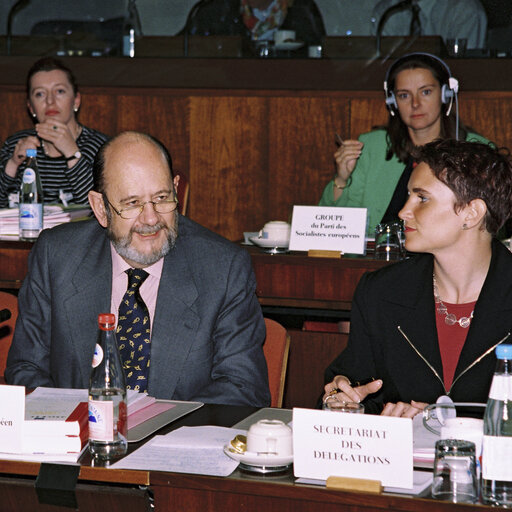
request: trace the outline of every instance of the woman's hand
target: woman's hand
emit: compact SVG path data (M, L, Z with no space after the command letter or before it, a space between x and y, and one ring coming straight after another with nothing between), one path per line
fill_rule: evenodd
M56 148L59 153L65 157L69 157L79 150L74 137L67 125L57 120L48 119L43 122L35 125L36 132L40 138L52 144Z
M429 404L421 402L411 401L410 404L402 402L394 403L387 403L382 411L381 415L385 416L404 417L412 418L423 411L423 409Z
M357 161L362 151L363 143L357 140L344 140L335 153L334 156L336 162L337 170L336 184L340 187L345 186L355 167Z
M15 177L19 166L26 158L26 149L36 149L40 146L40 142L37 137L33 136L28 136L28 137L21 139L17 142L12 155L10 159L6 162L5 170L6 174L11 177Z
M331 397L336 400L342 402L356 402L358 403L365 399L367 395L377 392L382 386L382 380L375 380L369 383L360 386L355 385L353 386L348 378L344 376L336 376L333 381L325 386L324 389L325 393L323 397L324 402L327 397Z

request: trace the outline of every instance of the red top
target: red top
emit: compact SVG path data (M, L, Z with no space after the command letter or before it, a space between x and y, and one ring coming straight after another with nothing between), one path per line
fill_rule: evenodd
M466 339L469 327L464 329L457 322L453 325L449 325L445 323L446 315L438 313L436 307L436 324L443 369L443 378L445 387L448 392L452 384L456 367L463 347ZM448 313L455 315L458 321L461 317L469 317L474 309L476 302L461 304L451 304L443 301L447 309Z

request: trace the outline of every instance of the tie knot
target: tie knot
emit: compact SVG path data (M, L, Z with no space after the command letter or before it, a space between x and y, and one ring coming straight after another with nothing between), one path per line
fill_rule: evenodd
M131 268L126 271L128 275L128 288L138 289L149 275L145 270L137 268Z

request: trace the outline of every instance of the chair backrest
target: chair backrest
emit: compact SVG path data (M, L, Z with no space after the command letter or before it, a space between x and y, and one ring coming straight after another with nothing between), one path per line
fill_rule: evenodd
M16 320L18 313L18 304L17 297L10 293L0 291L0 311L6 309L10 310L12 316L6 321L0 323L0 379L2 381L6 365L7 355L12 341Z
M184 173L178 172L176 175L180 177L179 181L177 194L178 198L178 210L182 215L186 215L188 204L190 185L188 178Z
M285 328L277 322L271 319L265 318L266 332L266 338L263 347L263 349L268 369L268 376L272 407L282 407L288 358L290 342L290 338Z

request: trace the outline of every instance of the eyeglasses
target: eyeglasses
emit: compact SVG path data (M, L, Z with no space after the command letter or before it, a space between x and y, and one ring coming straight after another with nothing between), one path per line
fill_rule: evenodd
M155 212L163 214L172 212L177 209L178 203L177 199L170 200L152 201L147 201L141 204L126 207L119 210L110 202L106 196L105 197L108 203L117 215L124 219L133 219L139 216L143 211L145 206L150 202L153 206Z

